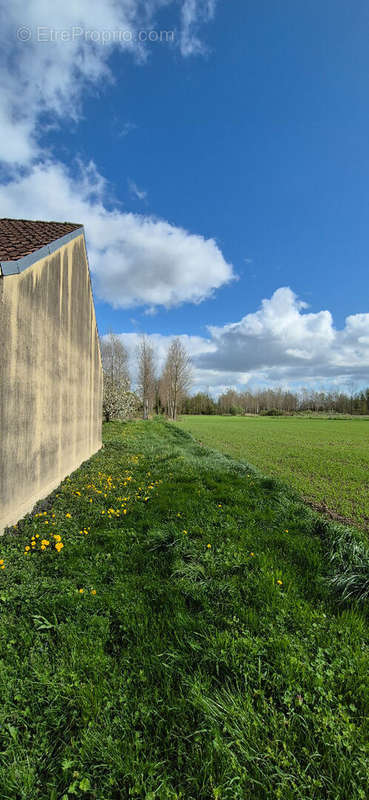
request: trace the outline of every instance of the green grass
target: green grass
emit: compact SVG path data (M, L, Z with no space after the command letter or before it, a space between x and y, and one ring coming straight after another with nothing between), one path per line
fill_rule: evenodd
M118 800L123 797L144 800L255 800L366 799L369 795L369 627L366 606L351 598L368 595L369 553L360 534L324 521L282 486L238 462L204 448L175 426L153 422L106 425L104 431L105 447L70 477L42 507L48 513L28 517L0 541L0 557L6 564L0 575L0 800ZM58 554L53 536L60 536L64 546ZM51 542L41 551L41 540Z
M182 416L179 425L206 444L243 461L250 462L266 473L286 481L306 499L322 510L355 523L361 527L369 530L369 418L351 418L333 419L313 417L309 418L289 417L260 417Z

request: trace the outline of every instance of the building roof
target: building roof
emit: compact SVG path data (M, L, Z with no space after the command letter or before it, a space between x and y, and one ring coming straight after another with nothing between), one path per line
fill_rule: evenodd
M67 235L83 227L82 225L65 222L51 222L4 218L0 220L0 262L14 262Z

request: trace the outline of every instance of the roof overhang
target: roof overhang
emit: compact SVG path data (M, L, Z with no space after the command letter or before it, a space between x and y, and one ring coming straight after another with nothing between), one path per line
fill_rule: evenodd
M53 241L29 254L28 254L17 260L11 261L0 261L0 275L3 276L18 274L22 272L30 266L45 257L55 252L61 247L84 233L84 228L83 226Z

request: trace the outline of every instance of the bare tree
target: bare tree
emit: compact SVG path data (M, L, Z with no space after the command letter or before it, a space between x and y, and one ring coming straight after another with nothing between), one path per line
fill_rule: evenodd
M104 382L103 405L103 410L106 422L112 419L119 419L127 417L133 412L134 400L134 395L130 391L130 379L128 369L128 354L123 344L120 339L116 334L111 333L100 341Z
M190 358L184 346L179 338L175 338L170 345L161 380L161 389L162 399L166 407L168 416L173 420L176 419L178 409L184 396L191 386L192 374Z
M137 388L143 407L143 418L147 419L152 410L155 398L156 376L154 350L146 336L143 336L137 348L138 374Z

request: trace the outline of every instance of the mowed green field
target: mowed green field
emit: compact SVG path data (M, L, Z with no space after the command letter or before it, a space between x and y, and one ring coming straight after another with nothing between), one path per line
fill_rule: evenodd
M282 479L297 490L304 498L323 510L328 510L369 530L369 418L340 419L285 417L233 417L211 416L183 416L178 424L203 443L241 460L253 464L266 474Z

